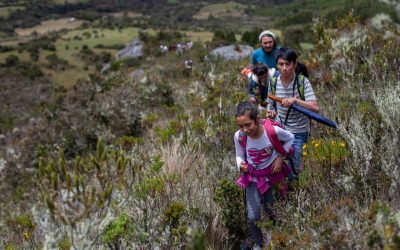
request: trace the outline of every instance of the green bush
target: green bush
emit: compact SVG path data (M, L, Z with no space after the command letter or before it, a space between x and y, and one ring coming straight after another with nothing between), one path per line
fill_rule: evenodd
M232 31L228 31L218 30L216 31L215 31L212 39L212 43L215 46L229 45L235 43L236 41L235 33Z
M121 214L118 218L108 225L105 231L102 235L102 241L113 249L120 249L121 241L123 239L127 239L134 229L132 225L132 222L129 216L125 214Z
M244 202L244 190L241 190L238 185L231 180L225 179L219 180L219 182L214 194L214 200L220 207L222 211L222 220L231 236L232 234L237 239L241 239L246 238L247 224L246 214L246 210Z
M4 64L6 67L10 67L17 66L19 63L20 62L19 57L13 54L12 54L8 56L7 56L5 60L5 64Z
M67 161L62 150L57 157L53 159L49 157L39 159L39 170L36 175L37 185L48 208L52 215L58 220L67 225L72 225L93 215L102 216L102 210L98 210L99 207L106 207L110 205L112 192L118 183L123 183L123 177L127 168L130 163L122 151L109 149L101 139L97 144L96 152L85 157L81 157L77 156L73 161ZM57 199L61 191L66 189L69 193L68 199L64 200ZM98 185L93 185L95 181Z
M0 117L0 133L6 133L4 132L9 131L15 127L15 118L13 116L4 114L4 116L2 117Z
M58 241L57 246L59 250L67 250L71 249L72 245L70 238L66 235L65 235Z
M185 204L181 202L172 202L164 211L163 218L163 222L166 226L167 225L172 228L176 228L180 223L183 215L184 215L186 209L185 208Z
M246 43L252 46L255 46L259 44L259 35L262 31L262 29L260 28L253 28L253 29L249 31L245 31L242 36L241 40Z

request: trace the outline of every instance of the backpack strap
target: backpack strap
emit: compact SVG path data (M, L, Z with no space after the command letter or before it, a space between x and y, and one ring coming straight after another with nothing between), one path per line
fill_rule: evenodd
M275 95L276 93L276 89L277 81L278 77L274 76L275 77L272 77L270 81L271 89L272 94Z
M297 79L297 86L298 92L300 96L301 100L305 101L305 94L304 96L305 90L305 79L306 77L302 74L298 74L296 75ZM311 129L311 122L310 123L310 131ZM311 120L311 118L309 118L310 122Z
M272 119L269 119L265 120L260 120L263 124L264 129L272 145L277 152L284 157L284 158L289 157L293 154L295 148L291 147L288 152L285 150L276 133L274 126L278 126L278 127L282 128L282 126L278 121L270 120ZM238 140L239 144L241 145L244 152L245 161L247 162L246 156L247 154L246 152L247 136L243 131L239 131L239 135Z
M269 82L270 87L272 95L276 95L276 90L277 80L278 78L279 77L275 76L271 78ZM274 106L275 110L277 109L276 105L276 101Z
M280 123L276 121L270 120L272 119L268 119L264 121L264 128L270 141L273 146L278 152L281 155L285 158L292 155L294 151L294 149L292 146L289 151L286 151L283 146L281 142L279 140L275 130L274 126L282 127Z
M304 87L305 80L305 76L301 74L298 74L296 75L297 79L297 86L298 92L300 96L301 100L305 100L304 89L305 85Z
M304 100L305 100L304 90L305 76L301 74L296 74L296 78L295 85L297 85L297 89L301 99ZM277 81L278 77L272 77L270 82L271 86L271 93L274 95L276 95L276 89Z

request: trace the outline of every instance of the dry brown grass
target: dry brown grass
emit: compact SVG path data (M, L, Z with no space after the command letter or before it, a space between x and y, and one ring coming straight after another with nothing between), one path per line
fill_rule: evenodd
M190 146L186 146L181 144L178 140L175 140L170 144L162 147L161 152L161 157L165 164L163 169L166 174L171 174L176 175L182 178L191 170L197 173L202 172L201 169L206 157L199 151Z

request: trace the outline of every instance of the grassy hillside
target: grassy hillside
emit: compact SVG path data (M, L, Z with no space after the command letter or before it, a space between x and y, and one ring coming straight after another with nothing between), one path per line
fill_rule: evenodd
M237 249L246 234L245 210L242 201L242 192L235 183L238 175L235 165L233 135L237 128L233 115L235 104L248 98L247 81L238 74L249 60L231 62L210 57L209 52L215 45L213 30L199 31L201 27L180 31L154 28L151 20L145 24L122 16L94 20L86 26L31 38L22 45L2 46L0 70L1 100L0 113L0 249L99 249ZM311 26L313 46L307 51L302 51L301 58L306 65L323 114L340 125L336 131L313 121L311 139L304 148L304 170L286 199L277 201L274 209L279 219L275 226L267 220L260 226L269 238L269 249L400 249L399 195L400 181L397 171L400 157L398 149L400 90L399 58L400 34L396 26L388 26L382 31L370 27L352 14L332 22L314 22ZM144 58L119 61L113 57L117 47L138 36L139 32L146 43ZM179 52L171 50L164 54L159 51L160 42L173 44L190 39L194 41L193 48ZM112 63L110 69L101 75L98 68L105 61ZM183 65L188 58L194 61L190 71ZM285 28L280 35L287 38ZM218 22L230 20L223 16Z
M19 41L25 41L26 44L33 43L37 36L16 38L13 42L9 41L3 44L10 47L10 51L0 53L0 62L4 63L7 58L12 55L16 55L22 61L36 64L43 69L53 82L58 85L64 86L69 88L75 84L77 80L86 78L89 72L81 69L88 64L81 60L79 55L82 48L86 46L96 54L106 53L110 53L113 59L120 48L121 49L127 44L137 37L141 29L133 27L118 29L96 28L89 28L77 29L69 31L64 30L54 42L54 51L41 50L39 58L36 62L31 62L31 57L28 51L19 51L13 47L17 45ZM20 33L29 33L36 32L37 34L54 29L65 29L66 27L62 25L65 22L61 19L60 22L55 21L45 22L35 27L29 28L29 32L26 29ZM191 40L195 42L199 41L203 42L212 41L213 33L206 31L182 31L185 36L185 40ZM68 67L62 70L58 70L46 68L48 61L46 57L54 53L60 60L65 60ZM153 35L160 31L148 29L145 31ZM88 66L94 68L94 63ZM56 22L60 26L54 26ZM46 36L46 33L41 34Z

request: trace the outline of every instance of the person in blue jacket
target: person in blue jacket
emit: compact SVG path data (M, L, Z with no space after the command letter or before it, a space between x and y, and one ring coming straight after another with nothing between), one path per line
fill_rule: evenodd
M269 69L276 68L276 63L275 56L277 52L280 47L277 43L276 40L276 35L272 32L268 30L265 30L259 34L259 40L261 47L255 50L252 55L251 62L253 66L257 64L263 64L267 65Z

